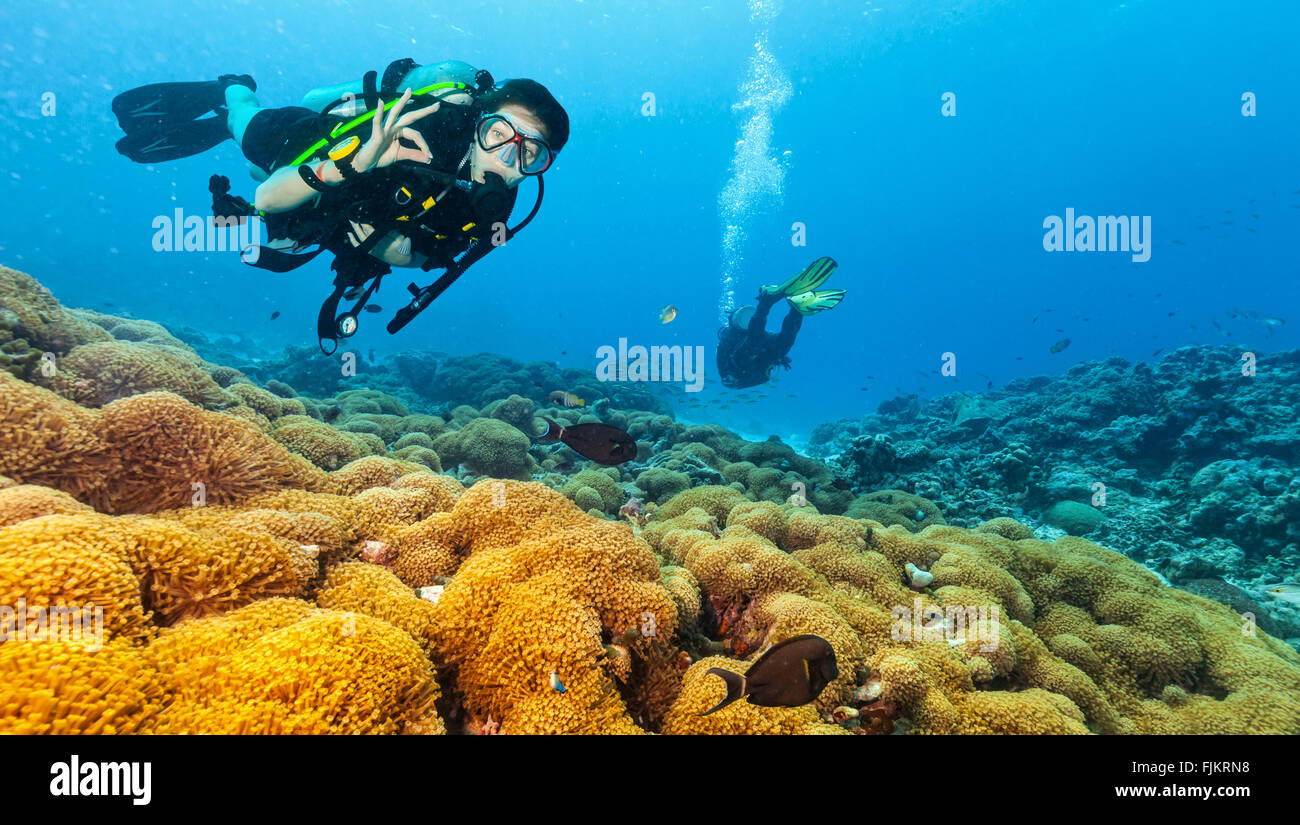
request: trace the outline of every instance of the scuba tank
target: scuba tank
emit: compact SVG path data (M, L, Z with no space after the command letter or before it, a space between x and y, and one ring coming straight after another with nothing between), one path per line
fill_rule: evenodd
M380 94L399 93L408 88L415 90L438 84L456 83L474 89L479 71L469 64L458 60L449 60L430 66L418 66L410 58L392 62L386 70L379 86ZM350 119L367 112L363 95L364 83L352 82L314 89L303 97L302 105L317 112ZM440 100L459 105L473 104L474 97L467 91L456 91L442 96Z
M318 182L304 164L325 157L331 148L352 135L368 135L376 107L388 108L402 96L397 87L412 88L412 102L458 104L455 117L476 117L477 97L495 88L491 74L455 60L424 67L408 58L391 62L377 84L378 72L366 72L357 96L354 83L314 90L303 101L320 114L318 138L292 161L306 182L321 193L316 205L264 216L270 236L293 238L295 251L317 245L314 251L300 253L265 247L249 264L280 273L296 269L327 249L333 253L334 290L321 307L317 323L320 349L328 355L337 350L338 340L357 333L361 311L390 266L369 253L391 230L410 238L413 249L425 257L422 269L444 268L444 274L430 286L407 285L413 299L386 325L390 334L398 332L472 265L505 240L509 240L537 215L544 193L544 181L539 174L537 199L528 215L513 228L506 226L517 193L492 173L481 183L458 179L457 169L448 171L411 161L401 161L329 188ZM210 181L216 215L256 214L244 199L229 195L229 181L215 174ZM349 219L374 225L374 231L360 246L352 246L346 238ZM460 226L461 220L439 200L456 202L470 214L470 222ZM338 313L340 300L366 286L351 309ZM349 118L342 112L358 112Z

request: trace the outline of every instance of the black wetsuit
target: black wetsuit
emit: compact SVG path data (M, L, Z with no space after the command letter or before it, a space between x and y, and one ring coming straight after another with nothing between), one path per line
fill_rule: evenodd
M803 315L791 307L778 334L768 333L765 328L770 310L784 295L759 295L756 309L744 329L735 325L734 320L718 331L717 366L724 385L737 390L765 383L772 376L774 367L783 366L789 369L790 361L787 354L792 347L803 320Z
M294 210L266 215L267 230L272 238L291 238L302 243L332 242L342 249L346 224L340 213L349 212L349 218L365 221L368 213L362 202L367 196L378 196L377 207L388 203L403 181L410 161L368 171L360 179L330 187L323 197L309 201ZM318 114L301 106L264 110L254 115L245 132L241 148L246 158L268 174L287 164L322 135L322 121L326 126L345 119L327 115L323 121ZM410 233L415 251L431 258L441 268L470 246L470 237L462 228L475 219L467 193L450 187ZM429 167L458 174L459 179L469 180L469 164L463 162L474 140L477 111L474 107L443 102L438 111L412 125L424 136L433 158ZM369 137L368 125L360 133L364 139ZM512 207L517 193L512 190L509 201Z

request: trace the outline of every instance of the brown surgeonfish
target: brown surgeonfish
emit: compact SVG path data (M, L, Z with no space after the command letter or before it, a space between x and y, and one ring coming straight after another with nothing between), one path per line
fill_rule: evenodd
M706 673L719 676L726 683L726 695L720 703L698 716L707 716L744 697L753 705L765 707L797 707L813 702L827 685L839 676L834 652L828 641L818 635L806 634L790 638L772 647L757 660L744 675L720 668L711 668Z
M565 444L584 457L606 466L613 466L636 458L637 448L635 441L624 431L611 425L600 423L584 423L565 427L550 419L543 417L548 426L546 432L536 437L540 440L557 440Z

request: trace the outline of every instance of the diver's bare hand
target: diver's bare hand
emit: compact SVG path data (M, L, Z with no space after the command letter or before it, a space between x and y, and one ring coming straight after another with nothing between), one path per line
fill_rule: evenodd
M424 163L432 161L432 155L423 136L409 125L428 116L439 109L439 102L418 111L403 114L404 108L411 98L413 92L408 88L400 99L385 113L383 107L377 107L372 123L371 139L364 144L352 160L353 167L358 173L386 166L398 160L414 160ZM400 145L399 138L405 138L417 146L413 149Z

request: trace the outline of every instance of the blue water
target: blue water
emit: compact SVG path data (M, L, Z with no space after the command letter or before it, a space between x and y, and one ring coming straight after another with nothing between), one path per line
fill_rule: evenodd
M1295 162L1300 76L1293 56L1300 9L1294 2L1053 2L825 1L782 4L617 2L310 3L96 4L19 0L0 7L0 106L8 125L0 171L0 262L35 275L65 303L253 337L271 358L287 344L314 344L314 318L331 280L325 259L285 276L252 269L230 254L153 252L151 220L176 208L206 214L208 174L222 172L250 198L254 185L233 142L200 157L145 168L116 154L112 96L142 83L252 73L263 106L294 105L311 87L348 81L406 55L426 64L454 57L491 70L498 79L525 75L545 83L569 111L573 137L548 176L545 206L532 227L481 263L399 336L382 329L418 270L394 271L376 299L386 313L364 316L357 349L483 351L595 368L597 347L628 343L705 346L710 373L704 400L729 404L688 414L757 434L805 435L819 421L862 414L899 392L979 391L1027 374L1061 374L1073 363L1115 355L1140 361L1189 343L1237 343L1258 353L1300 346L1300 283L1292 240L1300 229L1300 172ZM793 367L754 404L731 403L713 374L712 349L729 273L739 304L823 254L841 265L827 286L849 290L840 307L807 320L791 355ZM1121 252L1045 253L1042 220L1069 207L1081 215L1150 215L1154 229L1150 261L1135 263ZM720 198L736 180L760 183L732 215L742 230L727 242ZM762 146L736 144L756 111L767 128ZM755 102L756 89L785 88L789 98ZM956 355L957 376L938 374L944 352ZM945 92L956 94L956 117L940 116ZM790 244L794 222L806 225L807 246ZM1257 116L1241 116L1245 92L1256 95ZM756 43L770 73L754 79ZM656 116L642 116L644 93L655 94ZM661 326L658 311L676 304L678 319ZM47 91L55 94L55 116L40 111ZM519 217L533 196L525 183Z

